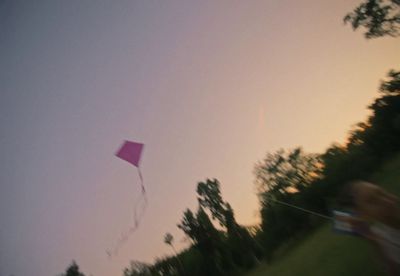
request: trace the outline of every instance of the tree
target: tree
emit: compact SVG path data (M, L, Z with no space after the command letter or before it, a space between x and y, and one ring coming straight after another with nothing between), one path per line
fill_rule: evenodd
M211 212L212 218L217 220L222 227L228 228L229 222L233 227L236 222L234 218L232 210L228 203L224 202L222 198L220 188L220 182L216 179L211 180L207 178L206 182L199 182L197 188L198 200L201 207L207 208Z
M171 246L174 252L176 252L174 247L173 244L173 239L174 239L172 235L173 234L167 233L166 233L164 237L164 243L168 244L167 245Z
M384 160L400 150L400 71L392 70L388 74L388 79L383 81L380 87L381 97L377 98L369 108L373 113L365 123L360 123L350 134L349 140L346 146L346 158L352 169L347 176L360 177L369 174L369 170L381 164ZM354 30L362 26L368 30L365 34L366 38L373 38L385 36L390 36L394 37L400 35L400 0L367 0L354 9L355 10L344 17L344 22L351 22ZM350 171L348 166L345 171ZM342 176L346 175L341 173Z
M157 258L154 265L152 266L151 271L151 275L174 276L179 275L178 272L179 274L178 266L176 258L172 257L165 257L163 258Z
M148 276L152 275L151 272L150 265L142 262L136 261L131 261L130 263L130 267L124 269L124 276Z
M368 30L364 34L366 38L375 38L387 35L394 37L400 35L400 0L367 0L358 6L344 17L344 23L350 22L354 30L358 29L361 25Z
M203 263L201 266L204 270L202 275L226 275L225 272L229 267L226 260L226 254L224 254L223 243L221 235L212 223L209 217L203 208L200 205L195 216L191 210L187 209L184 213L181 223L177 225L194 243L195 248L197 248L203 257Z
M64 274L61 275L63 276L85 276L84 274L79 271L79 267L75 261L72 261L71 265L66 269L66 273Z
M164 237L164 242L172 248L175 255L179 263L180 267L182 271L182 274L186 274L184 272L184 268L182 263L176 250L173 244L174 237L169 233L167 232Z
M380 88L380 92L384 94L384 95L388 95L399 96L400 94L400 71L391 70L388 74L388 80L382 81Z
M211 213L213 218L217 220L227 231L227 242L226 246L230 251L223 254L227 255L231 255L235 264L242 267L250 267L259 262L254 251L259 251L255 242L247 230L239 225L236 221L233 210L229 203L224 201L221 194L219 181L216 179L211 180L207 178L206 182L200 182L197 187L198 199L200 206L208 209Z
M179 229L181 229L192 241L194 243L198 242L200 238L199 237L199 232L198 234L199 228L198 222L197 220L193 213L190 209L186 209L183 214L183 216L180 224L177 225Z
M400 71L389 71L387 79L381 82L380 90L381 96L376 99L368 108L373 112L365 122L358 123L350 133L346 147L349 157L355 161L352 166L353 170L357 167L359 171L369 172L367 171L378 165L386 159L396 153L400 148ZM362 174L354 172L356 177L362 176Z
M259 192L259 196L261 203L261 228L263 233L261 238L267 257L272 256L273 251L285 240L296 235L309 224L310 219L308 214L301 212L296 209L288 207L277 202L276 200L297 206L310 209L318 204L313 202L317 199L311 195L316 193L310 193L314 183L320 180L322 176L323 163L318 155L304 153L301 148L296 148L288 151L280 150L274 153L268 153L265 159L255 165L254 171L256 178L256 184Z
M194 243L200 250L202 252L209 254L214 252L217 248L216 244L219 243L220 237L217 229L215 228L204 209L200 206L195 217L193 213L189 208L185 211L181 222L178 226Z
M265 195L277 197L281 197L287 194L303 190L315 180L321 177L321 173L323 165L318 155L314 154L305 154L301 148L295 148L294 150L288 151L281 149L274 153L268 153L264 160L256 164L254 171L256 178L256 183L260 197L265 197Z

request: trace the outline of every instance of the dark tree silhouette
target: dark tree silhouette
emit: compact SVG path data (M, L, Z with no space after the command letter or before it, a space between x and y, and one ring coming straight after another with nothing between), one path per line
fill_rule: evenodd
M289 151L280 150L274 153L268 153L265 159L255 165L254 171L261 204L261 226L262 232L261 237L261 241L266 251L267 257L271 256L274 250L285 240L299 234L301 229L305 229L308 227L309 215L276 202L276 200L309 209L315 209L316 193L311 189L315 182L321 179L323 166L322 162L318 155L304 153L300 147Z
M227 239L227 244L224 246L229 249L224 253L233 256L233 261L237 266L246 267L250 267L257 263L258 263L257 254L260 250L247 230L236 222L233 210L229 203L224 201L221 194L219 181L216 179L211 180L207 178L206 182L200 182L197 187L198 199L200 206L208 209L211 213L213 218L217 220L221 226L222 226L226 229Z
M235 220L231 211L229 204L223 201L220 190L220 184L218 180L214 179L213 180L207 179L206 182L202 182L198 183L197 190L199 204L210 211L213 219L215 219L219 222L222 227L228 228L228 220L229 218L231 225L232 223L236 224Z
M81 272L79 271L79 267L75 261L73 261L69 267L66 270L65 274L62 274L62 276L86 276Z
M129 268L125 268L124 271L123 275L126 276L150 276L152 275L151 270L151 266L145 263L137 261L132 261L130 262L130 266Z
M380 88L380 92L386 95L400 96L400 71L391 70L388 74L388 80L386 80L382 81Z
M388 35L394 37L400 35L400 0L367 0L358 6L344 17L344 23L350 22L354 30L358 29L361 26L367 29L364 34L366 38L375 38Z
M254 172L256 177L256 182L260 196L266 195L279 197L285 194L303 190L313 182L313 181L321 176L322 163L317 154L305 154L301 148L297 148L290 151L280 150L274 153L268 153L264 160L256 164Z

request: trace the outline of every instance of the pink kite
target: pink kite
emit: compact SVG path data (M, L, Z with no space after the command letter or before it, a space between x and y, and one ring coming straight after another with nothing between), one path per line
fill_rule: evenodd
M137 167L139 167L139 163L140 161L141 155L144 145L145 144L128 141L125 141L124 143L116 154L116 156L128 162Z
M138 172L140 179L141 193L138 199L135 204L134 211L134 225L130 226L128 230L122 233L115 246L113 250L108 250L106 251L109 257L118 253L120 247L126 242L130 235L134 233L138 228L147 206L147 198L142 175L139 167L141 156L143 150L144 144L130 141L125 141L116 154L116 156L124 160L137 167Z

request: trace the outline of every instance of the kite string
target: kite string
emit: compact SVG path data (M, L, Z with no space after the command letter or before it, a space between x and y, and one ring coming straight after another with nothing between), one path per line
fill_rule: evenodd
M288 203L280 201L275 199L269 198L269 200L274 202L282 204L287 206L290 207L300 210L304 212L312 214L316 216L323 217L321 218L332 220L332 218L330 217L316 212L302 208Z
M141 191L139 197L136 201L134 208L134 225L129 227L128 231L122 232L120 238L118 239L116 244L113 250L106 250L107 255L111 258L113 255L117 255L118 252L122 245L126 243L130 236L137 230L140 225L140 221L141 221L147 208L148 201L147 199L146 190L144 186L143 176L139 167L137 167L140 181Z
M144 184L143 177L141 172L140 167L137 167L138 172L140 180L141 190L141 196L137 202L135 208L135 225L139 226L138 225L140 222L147 208L148 201L147 198L146 190ZM138 209L137 207L141 201L142 199L143 201L143 206L140 214L138 214Z
M140 180L140 182L142 190L142 193L145 197L146 195L146 191L144 185L143 177L141 172L140 167L137 167L138 172ZM147 202L147 199L146 200Z

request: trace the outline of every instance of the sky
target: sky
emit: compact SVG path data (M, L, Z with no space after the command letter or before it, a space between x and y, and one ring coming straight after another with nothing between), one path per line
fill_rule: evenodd
M360 1L286 1L49 1L0 1L0 146L0 276L52 276L63 272L74 258L85 275L101 276L120 275L131 260L150 261L173 252L163 242L164 233L171 232L179 249L187 246L177 225L185 208L197 209L195 190L197 183L215 177L221 181L223 197L233 206L239 224L252 225L258 222L258 202L255 189L253 172L254 164L269 152L301 146L308 152L321 153L334 142L343 142L352 125L365 119L368 114L367 106L377 95L379 82L391 68L398 68L400 41L389 37L366 41L361 33L343 25L342 18ZM146 143L141 164L150 203L139 229L110 261L104 251L114 246L121 232L131 225L133 205L140 190L138 177L135 168L115 157L114 153L125 139Z

